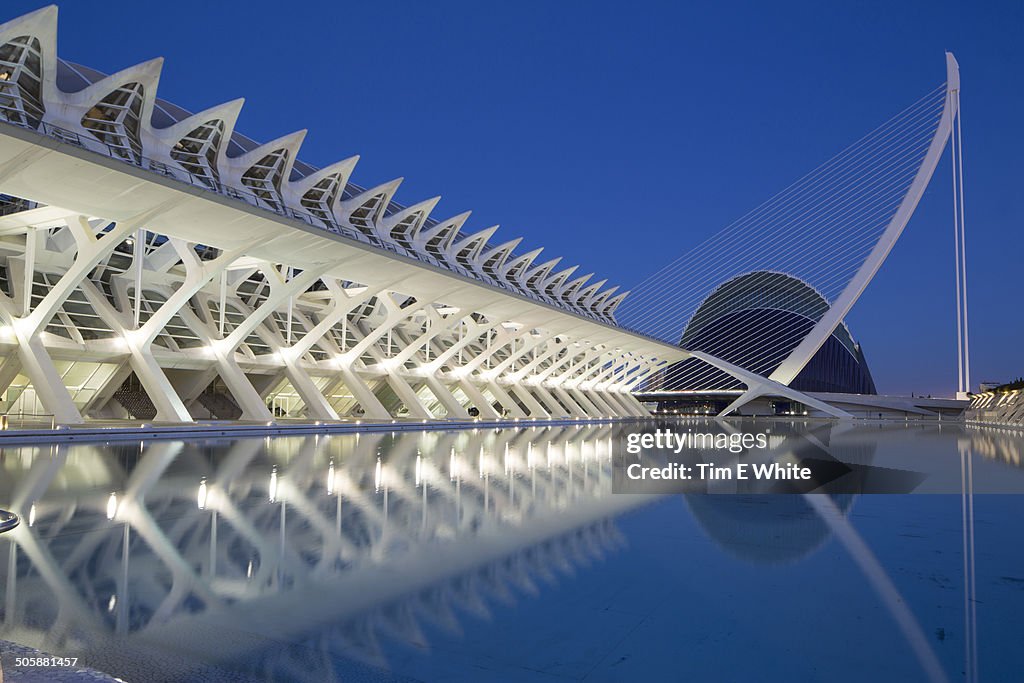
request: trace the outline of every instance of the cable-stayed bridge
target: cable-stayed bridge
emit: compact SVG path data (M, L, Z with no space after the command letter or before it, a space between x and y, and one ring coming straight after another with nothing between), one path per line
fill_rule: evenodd
M810 393L875 394L874 384L860 348L843 322L900 237L931 179L943 152L959 126L959 67L952 54L946 53L947 80L817 168L636 286L617 314L620 324L684 348L689 358L663 368L643 387L649 395L680 391L737 395L720 412L728 415L761 396L778 396L841 418L850 413ZM966 325L966 273L963 257L962 166L954 143L954 179L958 342L960 350L959 398L963 398L970 385ZM906 401L896 409L917 415L935 414L933 410ZM868 404L888 410L894 406L870 398Z

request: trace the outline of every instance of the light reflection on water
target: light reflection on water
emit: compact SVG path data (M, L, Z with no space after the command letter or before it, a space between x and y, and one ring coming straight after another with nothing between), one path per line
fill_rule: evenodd
M611 455L622 451L629 425L387 433L216 441L9 447L0 451L0 507L18 511L26 522L0 540L3 622L0 637L61 655L80 656L83 664L136 680L335 680L380 670L420 678L529 678L552 674L575 679L630 680L670 673L685 652L698 681L744 675L743 665L725 659L733 646L756 647L757 642L704 642L758 588L754 641L772 642L778 629L790 630L818 654L775 663L779 676L798 680L811 670L830 680L856 680L875 672L867 662L887 662L877 671L905 672L904 680L995 680L1024 658L984 648L1024 625L996 607L992 630L977 633L978 618L987 625L983 590L1024 601L1020 550L974 539L975 523L996 524L1020 538L1010 520L989 519L973 497L974 486L1023 481L1020 434L949 426L747 423L743 429L771 428L779 455L810 441L840 460L928 472L924 486L944 491L955 478L958 496L750 495L625 496L611 494ZM888 634L872 652L873 633L853 643L864 656L844 668L791 611L797 606L868 622L870 631ZM845 581L788 597L770 592L779 585L818 585L824 569ZM661 584L692 581L709 589L684 600ZM603 643L592 629L609 618L609 633L636 622L617 642ZM927 590L906 578L914 572L943 576ZM1023 510L1022 496L998 496L1000 509ZM742 589L724 583L730 573L763 583ZM909 538L931 555L903 558ZM1003 577L990 586L991 571L1008 566ZM661 627L632 641L654 624Z

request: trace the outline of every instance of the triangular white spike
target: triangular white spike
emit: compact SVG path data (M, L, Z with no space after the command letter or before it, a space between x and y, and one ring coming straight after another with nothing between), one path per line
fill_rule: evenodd
M511 254L517 246L521 243L523 239L522 236L503 243L481 254L482 260L487 261L497 254L502 253Z
M40 30L50 29L55 36L58 11L57 5L49 5L20 16L0 24L0 41L7 42L10 38L22 35L30 35L41 38Z
M519 255L512 259L506 260L500 272L504 277L516 277L520 280L526 280L521 276L528 271L533 262L545 248L541 247L529 252Z
M362 205L368 199L375 195L383 193L389 202L405 178L399 177L366 190L345 201L345 205L355 208Z
M584 288L576 295L575 302L580 305L589 306L590 301L595 294L607 283L607 279L603 279Z
M630 292L627 291L612 298L605 303L600 312L607 317L611 317L616 309Z
M495 225L490 227L483 229L465 236L453 245L453 249L457 251L462 249L471 244L478 244L482 248L489 238L497 231L500 226Z
M289 152L289 157L286 169L289 173L308 130L303 129L280 137L269 142L261 144L253 149L238 156L229 158L229 163L232 168L237 170L237 175L241 175L252 166L268 155L283 148Z
M580 267L576 265L557 272L539 284L539 288L546 292L550 290L557 294L560 288L568 278Z
M463 263L463 265L472 264L476 262L491 236L498 230L499 226L495 225L472 234L456 242L449 250L452 257L457 259Z
M225 136L229 138L244 103L244 97L219 104L197 113L191 115L169 126L162 128L154 128L150 131L153 135L162 139L177 141L203 123L212 120L219 120L225 122Z
M572 297L578 290L581 287L594 275L594 273L590 273L573 280L564 286L560 294L567 297Z
M379 239L381 235L379 223L398 188L404 179L400 177L367 190L347 200L343 200L340 204L338 212L343 221L356 229L364 235L372 235ZM372 201L372 206L367 207Z
M526 274L527 279L532 279L539 275L542 280L556 265L562 261L562 257L557 257L535 267Z
M591 310L598 311L603 303L619 289L618 284L595 294L594 294L586 304Z
M381 224L382 231L386 234L390 234L392 228L404 222L414 214L421 214L406 233L411 236L414 233L418 231L442 197L436 196L413 205L406 208L382 219Z
M129 83L141 83L144 89L144 100L145 104L140 117L144 123L149 121L152 113L152 105L156 98L156 93L164 60L161 56L122 70L101 79L74 93L63 93L62 98L65 104L78 110L82 107L92 107L118 88ZM74 124L80 123L75 119Z
M544 291L544 283L552 270L556 266L562 261L562 257L556 257L528 271L523 278L525 285L536 293L542 296L547 296Z
M238 98L215 106L187 117L169 126L162 128L144 127L144 145L147 156L174 169L196 176L195 169L182 157L180 144L184 139L211 122L219 122L221 129L215 158L217 173L222 173L226 166L226 150L245 99ZM208 174L202 173L201 177L206 178ZM208 163L204 157L201 163Z
M225 184L242 192L249 202L261 206L268 206L274 210L282 210L285 202L284 190L307 130L299 130L258 146L236 157L224 157L222 180ZM272 161L278 165L274 172L249 173L267 157L272 157Z
M342 183L343 190L360 158L358 154L340 161L329 165L290 183L291 192L299 197L326 177L338 174Z
M146 130L151 118L163 62L163 58L156 58L106 76L74 93L58 92L55 100L47 103L44 121L78 136L80 143L86 148L141 165L148 151L145 146ZM141 97L141 105L137 110L133 103ZM115 93L123 89L127 92L115 97Z
M459 231L471 215L472 211L467 211L429 227L421 226L418 234L414 235L414 240L418 247L424 247L431 239L444 232L447 236L440 248L442 251L447 249L454 241Z
M322 218L330 218L337 220L340 204L352 173L359 159L357 155L329 165L295 181L286 181L283 191L290 204L307 212L312 212ZM330 179L325 190L314 189L325 179Z
M50 5L0 24L0 46L14 39L27 36L38 40L42 65L42 98L47 107L60 101L56 84L57 62L57 34L58 6Z
M499 274L505 263L512 254L515 248L522 241L521 237L509 241L490 249L486 249L480 254L479 261L481 267L486 266L495 274Z

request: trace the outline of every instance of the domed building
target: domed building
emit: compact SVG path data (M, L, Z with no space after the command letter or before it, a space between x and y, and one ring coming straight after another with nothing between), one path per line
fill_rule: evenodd
M756 271L734 277L715 288L699 306L684 329L679 345L690 351L700 351L768 378L800 343L830 307L829 303L819 292L802 280L787 274L769 271ZM876 394L876 388L860 345L854 340L845 324L841 323L788 386L798 391L861 394ZM744 385L736 378L696 358L690 358L669 367L663 374L661 391L708 392L726 392L744 389Z

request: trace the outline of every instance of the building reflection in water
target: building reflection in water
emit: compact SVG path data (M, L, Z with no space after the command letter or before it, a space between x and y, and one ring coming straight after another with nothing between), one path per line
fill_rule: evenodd
M881 562L847 518L857 498L857 493L786 495L764 495L772 485L754 481L740 485L727 481L732 496L684 494L689 510L708 537L730 555L744 561L767 565L802 561L831 538L838 539L892 617L920 665L923 678L932 681L949 681L930 641ZM891 437L916 432L927 438L951 436L958 453L962 524L964 647L964 679L970 681L980 681L978 659L975 528L974 513L975 483L974 458L1022 467L1021 453L1023 441L1019 430L999 428L965 428L958 426L878 424L869 426L794 424L779 423L772 438L771 453L763 456L765 460L835 459L847 464L870 465L880 443L893 448Z
M687 506L697 522L713 542L734 558L759 564L780 564L800 561L820 547L831 536L830 528L804 495L763 495L776 488L773 483L750 479L742 483L733 481L715 484L718 492L727 486L734 495L712 495L688 494L684 496ZM769 452L742 455L743 462L830 460L870 466L877 446L874 441L842 440L831 444L832 424L799 425L780 422L774 425ZM856 496L853 492L828 494L832 504L845 514L851 509ZM859 486L844 486L844 491L857 490Z
M623 546L613 518L655 497L611 495L612 453L622 452L627 426L600 426L318 436L220 442L8 447L0 451L0 506L19 512L25 523L0 540L0 585L4 586L2 638L58 654L81 657L88 666L145 680L187 680L200 670L243 671L260 678L319 681L340 677L353 660L384 667L390 640L429 648L423 625L459 632L470 619L487 618L494 602L512 603ZM687 495L683 498L698 524L724 551L745 562L798 563L833 537L839 541L889 612L928 680L946 680L927 638L883 567L848 519L858 494L761 495L753 482L750 489L717 490L741 495ZM857 427L775 422L772 426L771 452L743 454L744 459L833 459L862 466L877 460L888 435L906 434L908 427ZM963 488L965 651L967 677L977 677L973 523L973 456L1019 465L1019 436L950 427L929 427L925 432L952 431L959 450ZM724 431L738 428L727 423L708 423Z
M200 444L161 442L132 445L87 445L5 448L0 501L23 514L27 522L5 539L3 638L62 655L81 656L89 666L114 673L139 672L140 661L151 668L145 679L184 680L198 667L242 669L264 676L313 681L333 680L335 664L346 657L386 666L380 637L423 643L420 620L459 630L458 611L485 617L492 600L512 601L517 593L535 594L547 583L618 548L623 541L610 519L649 497L611 495L611 455L617 447L616 427L581 427L317 436Z

